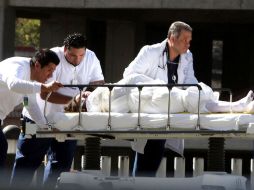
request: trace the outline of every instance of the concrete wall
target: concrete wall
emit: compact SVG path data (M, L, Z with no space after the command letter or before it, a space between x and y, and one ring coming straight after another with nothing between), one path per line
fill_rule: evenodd
M107 24L106 50L105 72L106 80L106 81L111 82L116 82L122 78L122 76L124 69L131 61L134 57L135 37L135 24L131 22L119 21L115 20L117 21L108 21Z
M13 8L9 7L6 0L0 2L0 60L12 56L14 53L14 48L15 30L15 12Z
M41 37L40 42L40 47L49 48L56 46L62 46L64 38L68 35L67 34L75 32L86 33L86 19L87 18L74 15L71 15L67 13L57 14L52 13L49 17L43 18L41 20L41 28L40 32Z
M69 8L76 8L74 9L87 8L132 8L136 9L137 8L148 9L159 8L181 9L185 8L190 9L231 9L250 10L254 10L254 2L251 0L222 0L224 1L218 0L120 0L122 1L116 0L58 0L43 0L45 1L37 0L9 0L9 5L19 7L46 7Z

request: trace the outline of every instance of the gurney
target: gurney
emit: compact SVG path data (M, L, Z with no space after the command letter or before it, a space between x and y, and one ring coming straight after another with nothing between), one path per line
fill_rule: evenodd
M139 98L138 113L119 113L111 112L111 93L109 93L109 112L81 112L81 107L79 113L66 113L58 112L45 117L47 121L48 130L42 130L35 125L27 124L26 129L26 136L35 135L38 137L53 137L60 140L67 139L83 139L87 136L99 136L114 139L132 139L136 138L153 139L178 138L206 138L210 137L247 138L253 138L254 118L254 114L240 113L218 113L206 114L200 113L199 108L197 113L170 113L170 97L169 95L168 108L168 113L158 114L140 113L141 101L139 94ZM109 84L105 85L63 85L66 87L78 87L81 93L82 89L86 87L108 87L110 92L111 92L114 87L134 87L138 88L140 95L143 88L155 86L162 87L167 87L169 91L174 87L183 87L196 86L201 91L201 86L197 84L177 84L173 85L163 84L149 85L145 84L141 85L130 85ZM215 90L228 91L230 95L230 101L232 101L232 92L228 89L217 89ZM197 107L199 107L200 99L200 94ZM45 105L45 111L47 106Z
M216 148L209 148L217 151L215 152L217 159L224 161L224 155L218 155L218 151L224 153L224 141L218 144L218 140L222 140L225 138L254 138L254 115L243 113L224 113L204 114L199 112L200 98L200 92L201 88L198 84L172 85L165 84L151 85L144 84L140 85L130 85L109 84L105 85L63 85L66 87L78 87L80 90L80 96L83 88L90 86L97 87L103 86L109 89L109 112L81 112L81 105L79 113L55 113L49 116L45 116L47 121L48 128L47 130L38 128L35 124L25 123L25 132L27 137L34 135L38 138L55 138L59 141L70 140L68 139L83 140L92 137L97 137L101 139L123 139L127 140L142 139L157 139L180 138L192 138L196 139L201 138L207 138L216 143L215 144ZM140 95L143 88L152 86L167 87L170 92L173 87L177 87L181 88L191 86L196 86L199 90L198 109L197 113L170 113L170 97L169 95L168 108L168 113L160 114L149 114L140 112L141 100ZM111 90L116 87L133 87L138 88L139 94L139 98L138 113L119 113L111 112ZM226 89L220 89L223 90L229 91L230 97L230 101L232 101L232 94L230 90ZM209 146L213 146L212 142ZM213 152L209 154L212 156Z

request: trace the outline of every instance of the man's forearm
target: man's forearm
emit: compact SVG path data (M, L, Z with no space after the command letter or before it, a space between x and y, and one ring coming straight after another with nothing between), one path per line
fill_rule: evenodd
M64 95L56 92L52 92L48 99L48 103L49 102L57 104L66 104L70 102L71 101L73 97ZM43 100L46 100L47 95L49 94L47 93L41 93L40 95Z
M100 80L98 81L94 81L89 83L89 85L101 85L105 84L105 81L104 80ZM86 91L92 91L96 89L96 86L91 86L87 88Z

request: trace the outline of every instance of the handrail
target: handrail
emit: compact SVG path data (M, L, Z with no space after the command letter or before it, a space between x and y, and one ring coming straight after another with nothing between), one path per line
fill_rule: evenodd
M180 88L186 87L184 88L193 86L198 88L199 93L198 100L198 111L197 115L198 115L196 130L200 130L200 92L203 88L198 84L124 84L107 84L99 85L93 84L95 85L85 84L68 85L70 84L66 85L63 85L63 87L74 87L79 88L80 92L79 119L78 124L80 127L81 123L81 110L82 112L81 97L82 91L84 88L91 87L107 87L109 90L109 111L107 129L111 131L111 93L114 87L137 87L139 92L138 113L137 130L141 130L141 93L143 88L146 87L167 87L169 91L168 108L168 112L166 130L170 130L170 93L172 88L175 87L182 87ZM47 122L48 125L49 123L52 129L52 124L48 122L48 120L46 116L46 111L47 101L49 97L49 96L45 99L44 116Z
M110 84L103 84L99 85L95 84L82 84L70 85L64 84L63 87L76 87L82 90L86 87L155 87L153 86L160 87L168 87L172 88L173 87L188 87L195 86L200 90L202 90L202 87L198 84L114 84L108 83Z
M198 114L196 129L197 130L201 129L200 128L200 92L203 88L198 84L109 84L97 85L81 84L71 85L67 84L69 85L62 85L65 87L75 87L79 88L80 92L80 99L83 88L90 87L107 87L109 90L109 109L107 129L110 131L111 129L111 94L114 87L137 87L138 89L139 94L138 113L137 130L141 130L141 95L142 89L145 87L167 87L169 92L168 107L168 112L166 130L170 130L170 123L171 125L170 118L170 93L173 87L188 87L195 86L197 87L199 91L198 102L198 109L197 116ZM44 112L44 116L46 120L46 124L50 127L48 128L51 129L54 127L54 123L50 123L47 118L46 115L47 103L49 96L50 98L51 93L49 93L46 98L45 103ZM232 93L231 89L227 88L213 88L214 91L224 92L228 92L229 94L230 99L230 103L232 103ZM81 125L81 115L82 107L81 102L80 100L79 111L79 116L78 125ZM232 107L230 107L230 113L232 113Z
M200 85L198 84L78 84L72 85L68 84L64 84L63 87L74 87L79 88L80 94L79 116L78 125L81 126L81 121L82 117L81 116L82 106L81 99L82 91L84 88L91 87L95 88L98 87L108 87L109 91L109 109L108 124L107 129L111 131L111 93L114 87L137 87L139 92L138 114L138 116L137 130L141 130L141 112L141 92L144 87L167 87L169 91L168 108L168 117L167 121L166 130L170 130L170 93L172 88L175 87L182 87L180 88L187 87L195 86L197 87L199 92L198 103L198 116L196 129L199 130L200 128L200 92L202 89ZM49 93L45 100L44 115L45 118L47 123L45 124L49 125L49 127L51 130L54 124L49 122L46 115L47 102L49 97L50 97L51 93Z

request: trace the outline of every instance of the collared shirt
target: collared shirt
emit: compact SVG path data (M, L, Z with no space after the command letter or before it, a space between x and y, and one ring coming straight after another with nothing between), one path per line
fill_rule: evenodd
M53 77L49 80L56 80L62 83L63 84L88 84L92 82L97 81L104 80L104 78L100 64L100 62L93 51L86 49L85 55L83 59L79 65L75 66L74 66L67 62L67 61L64 55L64 46L60 47L56 47L51 49L53 51L57 54L60 60L60 62L55 71L53 74ZM48 101L47 108L47 114L54 112L64 112L64 104L57 104L49 103ZM72 96L72 97L78 94L79 93L79 89L74 87L72 88L60 88L57 92L68 96ZM45 103L39 96L37 96L37 100L39 104L42 111L44 111Z

